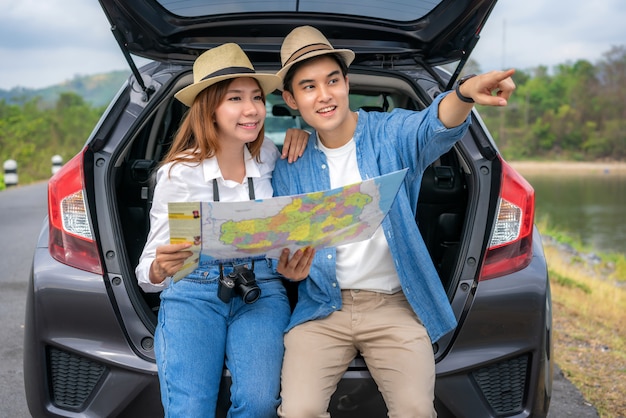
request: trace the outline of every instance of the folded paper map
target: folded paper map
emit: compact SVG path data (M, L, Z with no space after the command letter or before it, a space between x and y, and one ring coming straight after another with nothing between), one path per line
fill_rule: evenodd
M241 262L262 258L278 258L283 248L289 248L292 253L301 248L310 247L317 249L353 243L369 239L379 226L389 210L406 173L406 169L331 190L251 201L231 202L169 202L170 243L191 242L193 255L187 260L182 270L173 277L176 281L196 269L199 261L219 263Z

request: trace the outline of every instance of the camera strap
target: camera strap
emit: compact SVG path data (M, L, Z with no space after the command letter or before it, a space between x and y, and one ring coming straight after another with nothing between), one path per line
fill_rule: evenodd
M218 202L219 202L219 191L217 179L213 178L213 201ZM253 180L252 177L248 177L248 182L249 196L250 200L255 200L255 196Z
M248 181L249 197L250 200L255 200L255 195L253 179L252 177L247 177ZM213 178L213 201L219 202L219 191L217 179ZM224 267L223 263L219 263L220 274L220 278L223 278ZM254 270L254 260L251 260L251 270Z

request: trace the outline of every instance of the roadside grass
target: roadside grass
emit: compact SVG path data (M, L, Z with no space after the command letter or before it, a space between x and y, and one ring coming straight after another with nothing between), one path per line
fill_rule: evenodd
M585 249L568 238L539 224L539 229L542 233L552 289L554 353L555 361L567 377L581 392L586 400L594 405L602 418L626 417L626 257L622 255L610 255L596 254L591 263L585 255Z

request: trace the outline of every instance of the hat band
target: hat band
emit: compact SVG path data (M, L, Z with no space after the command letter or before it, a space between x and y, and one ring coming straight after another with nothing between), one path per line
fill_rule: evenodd
M319 44L314 44L308 45L295 51L290 57L283 65L283 67L289 64L307 54L311 52L322 50L333 50L333 48L326 44L322 43L317 43Z
M255 74L254 70L247 67L227 67L209 74L202 78L200 81L206 80L210 78L226 75L245 73Z

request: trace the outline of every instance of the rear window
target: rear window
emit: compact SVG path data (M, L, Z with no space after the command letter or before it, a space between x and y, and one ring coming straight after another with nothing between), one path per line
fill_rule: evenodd
M407 22L416 20L425 16L439 4L441 0L360 0L342 1L332 0L328 1L320 0L252 0L248 1L214 0L157 0L159 4L173 14L183 17L194 17L257 12L283 12L328 13L353 16L381 18L393 21Z

